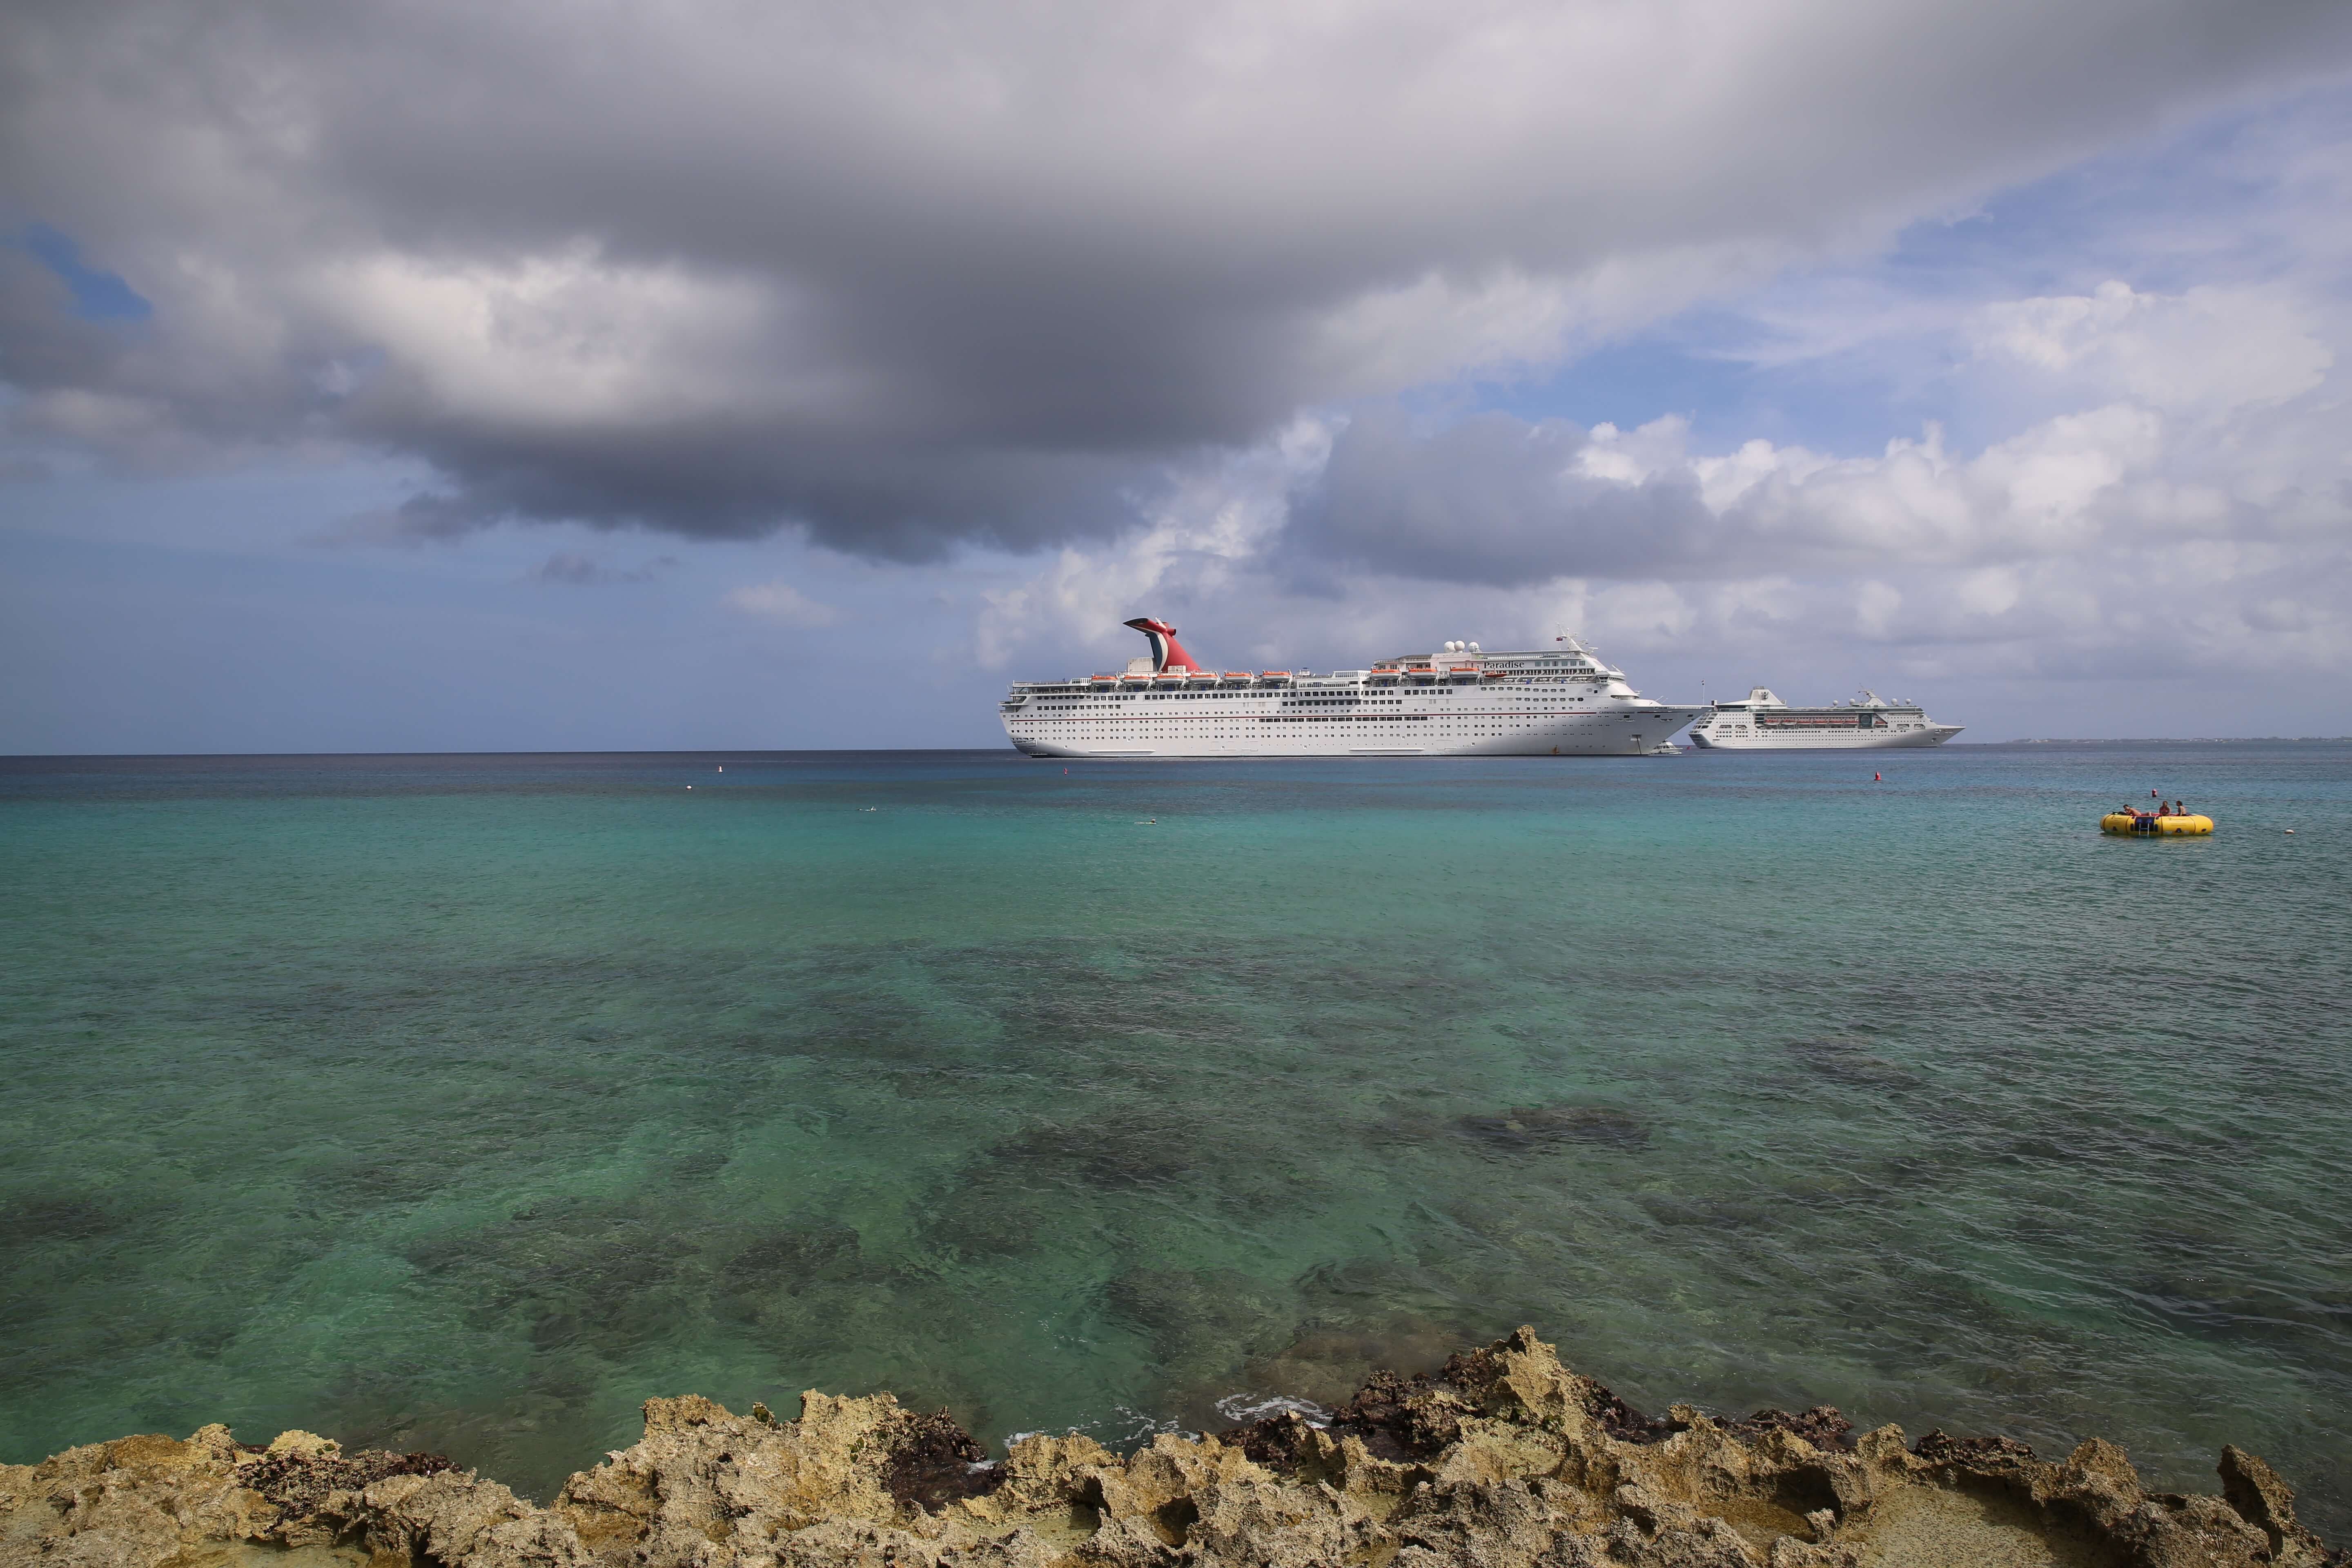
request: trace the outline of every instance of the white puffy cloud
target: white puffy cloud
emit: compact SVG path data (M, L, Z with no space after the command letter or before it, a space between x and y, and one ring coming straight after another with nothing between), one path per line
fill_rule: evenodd
M2138 291L2112 279L2088 295L2038 298L1989 304L1975 321L1975 347L1979 354L2006 356L2063 383L2094 386L2152 407L2172 410L2228 409L2283 402L2318 387L2336 358L2310 309L2283 289L2198 287L2174 296Z

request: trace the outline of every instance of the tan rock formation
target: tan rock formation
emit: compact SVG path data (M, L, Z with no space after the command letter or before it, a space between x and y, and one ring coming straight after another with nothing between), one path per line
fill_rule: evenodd
M76 1448L33 1467L0 1467L0 1568L2317 1568L2345 1563L2294 1520L2290 1489L2259 1458L2225 1448L2220 1497L2148 1493L2118 1447L2095 1438L2055 1464L2007 1439L1927 1436L1914 1446L1893 1426L1856 1436L1833 1409L1719 1420L1684 1405L1654 1421L1562 1364L1525 1329L1412 1381L1381 1373L1325 1424L1287 1413L1213 1438L1164 1436L1123 1459L1084 1436L1029 1436L994 1463L950 1418L904 1411L891 1396L804 1395L800 1418L780 1423L761 1406L740 1417L699 1396L648 1401L642 1440L572 1479L544 1510L433 1456L345 1455L333 1441L294 1431L257 1450L210 1426L184 1442L151 1435Z

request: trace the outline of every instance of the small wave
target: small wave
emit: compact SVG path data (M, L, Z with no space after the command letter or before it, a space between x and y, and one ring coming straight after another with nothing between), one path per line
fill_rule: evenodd
M1071 1426L1070 1433L1088 1435L1113 1449L1141 1444L1162 1433L1190 1436L1192 1432L1174 1417L1153 1415L1119 1404L1108 1415Z
M1294 1396L1277 1395L1254 1402L1252 1394L1235 1394L1215 1401L1215 1407L1223 1417L1240 1425L1283 1414L1296 1414L1306 1419L1310 1426L1325 1427L1332 1417L1329 1410L1313 1402Z

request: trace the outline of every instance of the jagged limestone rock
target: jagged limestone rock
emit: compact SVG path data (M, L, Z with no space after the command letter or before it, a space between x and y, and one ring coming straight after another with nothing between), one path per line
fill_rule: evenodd
M322 1548L369 1568L2325 1568L2346 1563L2294 1519L2292 1490L2262 1460L2232 1447L2221 1457L2221 1496L2149 1494L2120 1448L2095 1438L2055 1463L2011 1440L1927 1435L1914 1445L1894 1426L1858 1435L1832 1408L1722 1420L1681 1405L1653 1420L1560 1362L1525 1329L1419 1378L1378 1374L1324 1424L1285 1412L1217 1436L1160 1436L1125 1458L1080 1436L1026 1437L992 1463L949 1416L906 1411L893 1397L804 1394L797 1420L736 1415L700 1396L648 1400L641 1441L572 1478L545 1509L432 1455L345 1454L333 1440L293 1431L256 1450L209 1426L184 1441L147 1435L71 1449L36 1466L0 1467L0 1568L211 1568L246 1548Z

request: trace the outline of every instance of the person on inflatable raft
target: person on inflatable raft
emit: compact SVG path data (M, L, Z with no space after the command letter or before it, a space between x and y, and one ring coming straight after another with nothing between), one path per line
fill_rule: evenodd
M2212 834L2214 826L2210 816L2188 812L2184 802L2160 802L2155 810L2143 812L2126 806L2104 816L2100 825L2103 832L2110 835L2147 837L2166 836L2203 836Z

